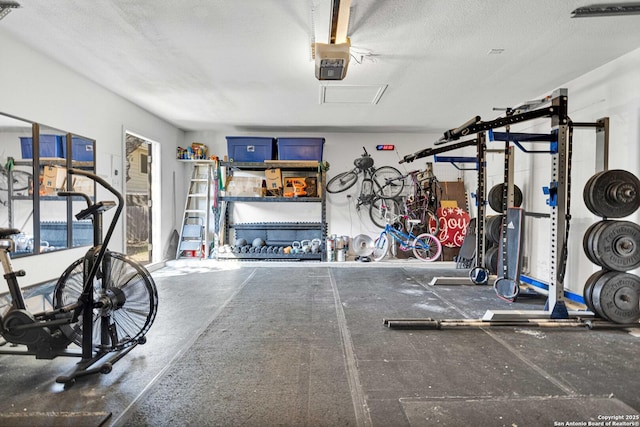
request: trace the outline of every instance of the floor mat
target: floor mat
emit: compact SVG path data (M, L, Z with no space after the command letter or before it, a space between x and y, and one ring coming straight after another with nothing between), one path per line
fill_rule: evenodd
M109 412L53 412L30 412L8 413L0 414L0 426L15 427L75 427L79 426L86 427L98 427L104 425L107 420L112 414Z
M624 425L637 426L640 420L638 412L617 399L579 396L577 397L545 396L543 397L530 397L518 399L504 398L461 398L423 399L400 399L403 409L411 427L430 426L459 426L472 424L478 426L551 426Z

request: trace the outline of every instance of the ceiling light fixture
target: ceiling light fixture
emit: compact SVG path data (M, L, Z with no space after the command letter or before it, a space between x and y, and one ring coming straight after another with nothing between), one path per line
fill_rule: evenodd
M0 20L1 20L9 14L13 9L22 7L20 5L20 4L14 1L0 1Z
M640 14L640 3L623 3L601 4L597 4L581 7L576 9L571 12L571 18L595 17L610 16L632 15L636 15Z
M315 75L318 80L342 80L346 75L350 57L350 42L347 35L351 0L332 0L331 17L329 36L329 43L314 43L312 53L315 60Z

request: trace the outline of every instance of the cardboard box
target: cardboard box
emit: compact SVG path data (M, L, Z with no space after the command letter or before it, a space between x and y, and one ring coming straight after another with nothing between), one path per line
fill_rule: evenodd
M237 197L262 197L262 177L249 177L235 176L227 178L227 183L225 187L226 191L226 196Z
M275 190L283 188L283 183L281 169L277 168L271 169L265 169L266 186L267 190Z
M59 190L65 189L67 174L67 170L65 167L57 166L45 166L44 169L42 186L47 194L52 194Z
M74 176L73 181L73 191L82 193L86 194L90 197L94 197L94 181L87 177L83 176Z

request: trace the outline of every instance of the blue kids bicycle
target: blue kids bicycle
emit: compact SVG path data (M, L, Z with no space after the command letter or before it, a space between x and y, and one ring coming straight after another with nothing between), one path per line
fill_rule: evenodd
M441 244L437 237L428 233L423 233L416 236L412 233L412 229L416 224L420 223L420 219L411 219L407 218L403 221L409 229L405 232L402 231L402 222L397 222L392 225L387 223L384 229L376 240L372 255L373 261L379 261L385 258L393 241L398 241L400 250L406 251L412 250L415 257L420 260L427 262L433 261L439 258L442 250Z

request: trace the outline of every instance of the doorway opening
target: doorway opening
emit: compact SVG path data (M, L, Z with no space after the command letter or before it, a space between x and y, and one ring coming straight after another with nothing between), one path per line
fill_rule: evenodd
M155 166L158 162L153 161L158 144L141 136L125 131L126 145L125 194L126 206L126 254L133 259L143 264L148 264L156 262L153 249L154 237L154 224L159 224L159 210L152 207L158 203L159 185L154 185L154 177L158 173Z

